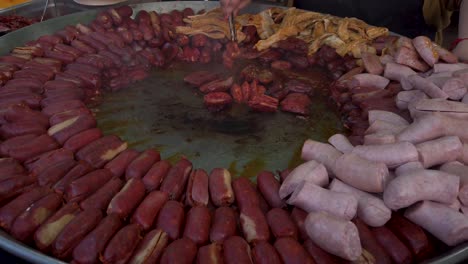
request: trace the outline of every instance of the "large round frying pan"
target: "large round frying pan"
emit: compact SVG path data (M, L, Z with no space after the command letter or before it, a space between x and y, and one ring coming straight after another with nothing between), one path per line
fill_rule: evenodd
M236 176L253 177L261 170L278 170L294 166L300 161L300 149L305 139L310 138L324 142L332 135L340 132L345 133L339 118L333 108L318 91L330 82L320 69L311 69L304 74L318 89L314 99L310 117L305 119L285 113L277 113L273 115L252 113L241 106L237 106L226 112L215 114L207 112L203 105L200 95L181 81L183 76L189 72L203 68L213 71L223 70L219 64L213 63L208 65L175 64L168 69L152 71L150 77L119 92L110 94L103 94L96 106L90 106L96 115L99 127L106 134L116 134L129 143L130 147L140 150L151 148L158 149L164 158L176 160L182 155L187 157L193 162L194 166L208 171L216 167L226 167ZM0 54L6 54L13 48L46 34L52 34L67 25L90 22L97 14L97 9L59 17L18 30L0 38ZM14 240L6 232L0 231L0 247L9 252L33 263L63 263ZM219 6L218 2L186 1L137 4L132 6L136 12L141 9L163 12L189 7L195 10L210 9ZM468 244L464 244L429 262L432 263L458 263L468 257ZM255 13L272 6L261 4L251 4L245 12ZM234 71L241 69L243 65L238 65Z

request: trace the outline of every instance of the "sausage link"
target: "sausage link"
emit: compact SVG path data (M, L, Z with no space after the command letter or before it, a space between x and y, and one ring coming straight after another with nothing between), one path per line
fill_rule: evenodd
M64 194L70 183L84 175L92 171L94 169L89 164L83 161L79 161L76 165L61 178L53 187L53 188L57 193Z
M137 224L131 224L124 227L117 232L112 238L109 243L106 247L100 259L103 263L107 263L124 264L129 260L133 253L140 239L140 230Z
M143 177L148 171L154 163L160 160L160 153L152 149L148 149L150 150L147 150L142 153L131 162L126 169L125 175L127 180L133 178L137 178L139 179Z
M157 190L159 187L161 183L168 173L171 168L171 164L166 160L161 160L163 161L156 162L146 174L143 178L143 183L144 183L147 190L150 191Z
M80 206L83 210L92 209L97 209L103 211L105 211L113 197L119 192L123 185L123 181L118 178L115 178L110 180L94 193L84 200L80 202Z
M9 123L4 124L0 126L0 136L5 139L6 139L18 136L26 135L30 134L39 135L46 133L47 129L47 127L41 124L34 121L23 120L21 121L20 121Z
M223 248L224 264L253 264L251 256L251 252L250 248L248 244L242 237L237 236L233 236L223 241Z
M63 147L72 151L75 152L79 151L80 149L94 141L102 137L102 131L98 128L91 128L86 130L85 130L72 136L64 143Z
M139 154L139 152L135 150L131 149L128 149L122 152L112 160L104 166L104 168L110 170L112 174L116 177L121 177L124 173L127 167Z
M298 239L298 231L293 221L286 211L282 209L278 208L274 208L269 211L266 215L267 220L271 230L273 234L276 238L285 237L290 237L296 240Z
M89 173L77 179L70 183L66 190L65 199L69 202L77 202L81 201L85 199L96 191L107 182L112 178L112 174L106 169L102 169L100 170L96 170Z
M405 218L395 213L394 213L391 218L387 225L388 228L410 249L412 253L416 258L416 260L421 260L425 259L432 253L433 249L431 245L427 236L421 227L411 222Z
M30 159L25 162L25 166L31 174L38 175L42 173L46 169L51 165L49 164L57 163L66 160L73 160L74 158L73 154L71 151L61 148L60 149L52 150L34 158Z
M203 206L207 206L209 201L209 182L207 173L203 169L198 169L192 171L189 177L188 184L186 190L186 204L192 207L201 205Z
M169 240L167 235L163 230L157 229L148 233L139 244L136 249L134 254L128 263L130 264L151 263L158 263L159 260L164 250L168 244Z
M67 100L65 101L60 101L43 108L42 113L49 117L53 116L54 114L77 108L86 108L85 104L80 100Z
M19 175L16 177L11 178L0 182L0 201L3 201L8 199L9 198L14 196L25 187L29 185L37 183L36 182L36 178L34 175L28 174L30 175Z
M64 228L57 237L52 246L52 253L57 257L61 259L67 259L72 253L72 251L76 245L78 245L83 238L98 225L102 218L102 213L98 210L87 210L80 213L70 222Z
M130 222L138 224L143 230L148 230L152 227L155 220L157 216L161 209L168 200L168 194L164 192L158 191L153 191L146 196L135 211Z
M313 260L304 248L304 247L291 237L284 237L277 239L274 245L275 248L278 252L284 264L301 263L307 263L311 264L315 263Z
M116 215L111 214L102 219L96 227L88 234L81 241L73 250L73 261L77 263L84 264L90 264L97 263L99 259L99 255L103 253L106 245L116 232L121 228L122 224L120 218Z
M31 158L33 158L41 154L52 150L58 148L58 144L53 138L48 135L44 134L34 138L28 142L20 146L10 149L9 156L23 162Z
M321 249L321 248L316 245L309 239L308 239L304 242L303 246L316 263L323 264L328 264L347 263L346 261Z
M160 190L169 193L169 199L174 200L179 200L185 188L190 172L192 168L192 163L185 159L181 159L177 164L172 167L163 181Z
M77 159L86 161L90 164L95 168L102 168L105 164L111 160L116 156L127 148L127 143L122 141L121 139L116 136L112 135L108 135L101 138L93 142L79 150L76 154Z
M57 183L62 177L66 175L68 171L76 165L76 161L72 160L63 160L63 161L51 164L49 168L46 169L41 173L37 176L37 181L40 186L46 186L50 187Z
M81 108L76 108L56 113L49 118L49 120L50 126L54 126L72 118L82 115L90 115L92 114L90 110L89 109L84 107L79 107ZM63 101L64 99L62 98L58 98L57 101ZM73 99L65 99L66 102L66 100L75 100ZM52 103L55 104L55 103L56 102Z
M362 246L365 249L375 257L376 263L389 264L393 262L390 257L380 245L370 230L368 226L360 219L356 218L353 221L356 226L358 230Z
M50 193L39 200L35 202L16 218L11 228L11 232L12 236L19 240L23 242L30 242L36 229L51 215L61 206L62 202L61 196L54 193Z
M125 218L131 214L132 212L139 204L143 199L145 195L145 188L143 183L140 179L132 178L127 182L120 192L115 195L110 202L107 210L107 214L115 213L121 217L121 218Z
M220 168L216 168L211 171L209 178L209 188L211 199L214 205L219 207L223 206L227 206L231 205L234 201L235 197L234 198L234 193L231 184L231 175L228 170Z
M270 237L269 229L267 221L265 216L259 207L247 207L241 210L240 218L240 222L243 233L245 238L249 243L253 242L264 241L268 241Z
M181 230L184 223L185 214L183 206L181 203L171 200L164 205L159 213L158 218L156 223L156 227L166 232L171 240L175 240L179 238L181 234Z
M187 238L181 238L171 243L165 250L161 258L161 264L169 264L173 263L184 264L192 264L195 259L197 252L197 247L194 242Z
M18 146L26 144L26 143L35 138L36 138L36 135L22 135L24 136L20 136L8 139L0 143L0 155L5 156L9 156L10 151Z
M271 172L264 171L257 175L257 186L263 196L268 203L272 208L282 208L286 206L286 204L279 196L280 183L274 176Z
M30 191L22 194L17 197L7 204L0 208L0 227L7 231L10 231L12 225L16 218L34 203L47 195L51 192L50 189L43 187L36 187Z
M223 262L222 249L222 245L215 243L213 243L199 248L196 263L199 264L222 264Z
M222 243L226 239L236 234L237 230L236 212L232 208L228 207L218 207L215 211L212 222L210 233L210 241L214 243Z
M413 263L413 257L409 249L405 245L404 243L400 241L396 235L386 227L382 226L383 227L377 227L372 229L372 232L378 242L384 249L388 255L392 258L393 262L397 263L406 264Z
M43 252L48 252L51 248L51 246L59 234L65 227L68 223L74 219L78 214L80 212L79 207L76 203L69 203L60 209L52 216L45 221L37 230L34 235L35 245Z
M250 207L258 208L260 205L259 199L256 191L252 184L247 178L241 177L232 182L232 186L236 199L237 205L241 211L246 208L252 208Z
M276 250L272 245L265 241L260 241L262 242L257 243L253 249L252 252L252 256L255 264L278 264L282 263L281 259Z
M188 212L184 231L183 236L188 238L195 242L198 245L203 245L209 240L211 221L211 217L209 209L205 206L196 206L191 208Z

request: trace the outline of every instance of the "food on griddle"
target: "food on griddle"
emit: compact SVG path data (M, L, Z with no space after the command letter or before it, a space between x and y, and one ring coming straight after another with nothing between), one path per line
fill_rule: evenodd
M188 263L210 259L233 263L258 261L276 262L334 263L348 260L408 263L424 260L436 254L436 244L423 229L450 246L466 241L466 175L468 159L467 108L467 64L459 63L454 55L423 37L411 38L387 36L388 29L370 26L355 18L343 18L295 9L272 8L259 13L236 17L239 43L229 43L229 29L218 9L195 15L192 9L161 14L139 10L135 19L131 18L133 10L127 6L101 12L90 25L68 26L55 34L41 37L0 58L0 155L0 201L0 226L21 241L35 242L39 249L66 261L81 263L149 262ZM228 170L219 167L208 174L185 158L172 165L153 150L140 152L127 148L127 143L113 135L103 136L86 104L103 90L116 91L147 77L151 67L168 67L175 61L206 63L212 60L222 61L226 68L236 69L238 61L249 61L228 77L220 72L194 71L183 80L201 91L196 93L210 111L227 110L233 104L242 104L254 111L275 113L278 109L302 116L309 116L314 93L322 91L306 78L298 78L292 73L312 67L323 67L335 81L325 91L335 103L350 134L346 137L338 133L329 139L330 144L309 140L304 143L301 155L305 163L281 173L279 182L273 173L265 171L258 174L256 186L245 178L232 179ZM391 210L407 208L403 215Z

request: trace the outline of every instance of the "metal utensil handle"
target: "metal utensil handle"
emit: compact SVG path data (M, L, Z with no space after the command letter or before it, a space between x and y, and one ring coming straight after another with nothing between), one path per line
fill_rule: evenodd
M230 29L231 39L233 42L237 42L237 35L235 25L234 16L232 13L229 17L229 25Z
M49 4L49 0L46 0L46 2L41 16L40 21L41 22L43 21L45 14L47 10Z

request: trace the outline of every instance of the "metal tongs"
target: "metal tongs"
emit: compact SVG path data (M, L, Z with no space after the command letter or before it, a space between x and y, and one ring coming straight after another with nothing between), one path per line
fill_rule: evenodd
M234 15L232 14L231 14L228 19L229 20L229 24L231 39L231 41L236 42L237 42L237 35L235 25Z

